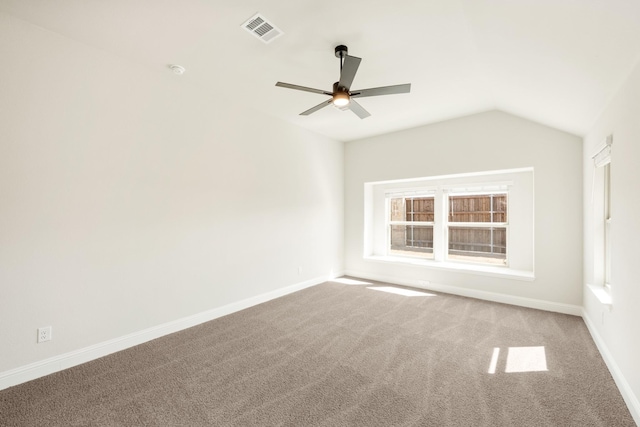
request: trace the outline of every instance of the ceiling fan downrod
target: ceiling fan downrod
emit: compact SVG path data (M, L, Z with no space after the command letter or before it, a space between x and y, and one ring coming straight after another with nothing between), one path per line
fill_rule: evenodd
M348 54L348 50L347 46L343 45L337 45L334 50L336 58L337 56L340 60L340 72L342 73L344 59L347 55Z

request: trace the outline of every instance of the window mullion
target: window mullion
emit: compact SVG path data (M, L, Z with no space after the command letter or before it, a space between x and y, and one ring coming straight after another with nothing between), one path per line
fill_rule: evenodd
M439 261L444 261L447 246L446 235L446 223L447 221L446 217L448 197L444 191L439 188L436 192L434 200L434 256L434 260Z

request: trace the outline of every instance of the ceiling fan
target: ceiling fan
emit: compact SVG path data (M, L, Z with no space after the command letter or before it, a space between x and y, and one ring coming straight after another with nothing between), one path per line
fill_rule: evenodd
M350 110L356 114L361 119L367 118L371 114L352 98L358 98L393 94L410 93L411 84L405 84L364 89L356 90L351 90L351 86L362 58L360 58L348 55L348 49L345 45L340 45L335 48L335 56L340 59L340 77L338 82L334 83L332 92L287 83L277 82L276 86L331 96L331 99L325 101L299 114L306 116L311 114L331 104L343 110Z

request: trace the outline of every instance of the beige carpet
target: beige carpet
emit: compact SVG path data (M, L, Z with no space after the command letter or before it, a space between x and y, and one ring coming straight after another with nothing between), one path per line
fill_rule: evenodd
M352 285L329 282L296 293L29 383L0 391L0 425L5 426L317 426L631 426L635 425L581 318L448 295L414 290L409 295L395 294L409 289L382 284Z

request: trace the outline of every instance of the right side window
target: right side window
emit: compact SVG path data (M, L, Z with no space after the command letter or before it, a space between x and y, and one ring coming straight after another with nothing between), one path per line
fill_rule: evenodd
M450 194L448 198L447 232L448 240L447 259L454 260L502 265L507 265L508 201L508 193L506 192Z
M611 277L611 200L611 170L610 172L611 163L609 162L603 166L604 170L604 198L603 202L604 208L603 216L604 220L603 229L604 227L604 252L603 256L604 260L604 286L608 289L610 289Z
M611 181L611 160L612 136L609 136L603 146L592 158L594 162L594 168L592 202L594 209L594 260L593 264L594 268L594 282L600 284L606 289L610 291L611 283L612 236L612 214Z

